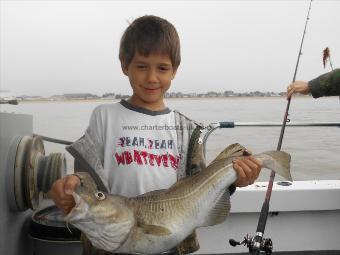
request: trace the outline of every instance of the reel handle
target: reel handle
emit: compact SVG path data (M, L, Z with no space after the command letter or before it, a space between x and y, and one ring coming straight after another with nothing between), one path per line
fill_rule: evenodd
M229 239L229 244L234 247L238 246L236 245L241 245L241 242L239 242L233 239Z

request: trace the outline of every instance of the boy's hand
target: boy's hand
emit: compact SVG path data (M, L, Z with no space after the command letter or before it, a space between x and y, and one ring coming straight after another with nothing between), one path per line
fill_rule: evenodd
M65 214L69 213L74 206L75 206L75 202L72 195L73 192L80 183L80 179L77 176L73 175L69 175L65 177L54 182L52 186L51 191L52 198L58 208L60 208L63 212Z
M251 156L248 157L233 159L233 166L236 172L237 172L238 178L235 182L234 185L237 187L243 187L248 185L253 184L258 177L262 167L262 161L258 160Z

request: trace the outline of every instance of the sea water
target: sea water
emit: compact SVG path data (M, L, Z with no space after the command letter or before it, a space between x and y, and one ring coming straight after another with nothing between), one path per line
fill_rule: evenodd
M281 150L289 152L292 158L291 171L294 180L333 179L340 179L340 127L286 127ZM222 98L167 99L168 108L179 110L190 118L205 125L223 121L233 121L237 123L248 122L273 122L282 123L287 101L284 97L230 97ZM82 136L87 126L92 111L98 104L119 102L119 100L110 100L82 101L73 101L23 102L16 106L10 105L1 105L1 111L23 113L33 115L33 129L35 134L66 140L73 141ZM218 129L209 136L206 149L208 162L212 160L218 153L231 143L238 142L254 153L270 150L276 150L281 129L280 127L236 127L227 129ZM293 97L290 107L289 118L291 122L340 122L340 103L338 97L331 97L316 99L309 97ZM65 150L63 145L45 142L46 153L57 152L66 153L69 173L73 168L73 159ZM262 171L259 180L264 181L269 179L269 171Z

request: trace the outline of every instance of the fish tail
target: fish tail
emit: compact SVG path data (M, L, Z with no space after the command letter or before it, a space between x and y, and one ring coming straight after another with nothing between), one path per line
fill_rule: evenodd
M263 167L272 170L276 173L288 180L292 182L292 179L290 171L290 164L291 158L290 154L287 153L283 151L267 151L260 154L259 157L263 162Z

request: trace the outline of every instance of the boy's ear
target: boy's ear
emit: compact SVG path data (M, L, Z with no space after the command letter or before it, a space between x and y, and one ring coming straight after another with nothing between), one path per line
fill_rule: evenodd
M177 71L177 67L176 69L174 69L171 80L173 80L175 77Z
M123 64L122 62L121 64L121 68L123 73L127 76L128 76L128 66Z

